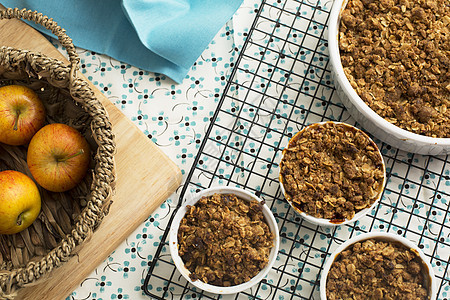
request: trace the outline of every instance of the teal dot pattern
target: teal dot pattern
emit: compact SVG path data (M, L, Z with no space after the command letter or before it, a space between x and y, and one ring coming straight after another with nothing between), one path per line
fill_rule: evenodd
M330 74L326 38L326 23L333 1L311 0L271 0L265 1L246 0L232 19L220 30L192 67L181 84L177 84L162 74L147 72L97 53L78 48L81 72L151 140L163 150L182 170L184 184L188 184L187 198L201 187L232 184L246 187L266 200L278 222L281 240L280 248L275 265L268 275L257 287L236 295L221 296L205 293L187 284L178 271L173 272L168 247L162 246L160 256L155 257L156 250L160 245L169 220L178 204L181 187L150 216L69 295L65 300L136 299L150 299L144 294L142 286L151 261L156 261L155 271L160 277L151 280L147 288L151 292L167 299L318 299L318 284L321 268L331 252L352 236L369 231L391 232L406 237L418 245L430 260L440 285L438 299L450 299L450 271L448 266L450 257L450 170L446 157L421 156L403 152L377 141L384 156L389 179L381 202L368 216L348 226L321 228L306 222L292 210L281 194L277 177L281 151L291 137L306 125L325 120L340 120L351 124L355 123L334 92L334 84ZM228 80L233 81L226 93L226 100L220 103ZM186 182L187 175L194 166L193 176ZM230 77L234 68L239 68L234 78ZM198 151L207 137L203 153ZM56 41L50 40L58 49L63 50ZM198 165L192 166L198 155ZM167 277L178 285L168 283ZM244 43L249 37L253 43Z

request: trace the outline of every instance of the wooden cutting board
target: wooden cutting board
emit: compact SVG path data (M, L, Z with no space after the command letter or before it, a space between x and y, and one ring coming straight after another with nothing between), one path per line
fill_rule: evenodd
M83 245L77 256L72 257L67 263L52 272L48 279L41 283L21 289L16 299L64 299L124 240L164 201L170 196L181 183L181 172L177 166L154 144L92 84L90 85L108 112L116 139L117 151L115 158L117 179L115 195L108 215L89 241ZM20 20L0 20L0 46L8 46L40 52L54 58L67 62L61 53L43 36L37 31Z

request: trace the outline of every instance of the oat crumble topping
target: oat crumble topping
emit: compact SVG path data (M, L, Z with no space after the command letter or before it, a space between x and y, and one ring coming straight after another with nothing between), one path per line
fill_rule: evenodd
M247 201L239 198L233 194L214 194L213 196L203 197L193 206L187 206L188 210L181 222L178 233L178 239L179 253L187 269L191 272L190 276L192 280L198 280L217 286L231 286L240 284L248 281L255 276L267 265L270 251L273 246L274 235L265 221L262 209L262 204L255 200Z
M362 242L357 242L339 254L333 263L328 274L326 287L327 299L331 300L340 299L382 299L393 300L412 299L416 300L421 299L430 299L428 290L429 286L428 272L420 257L415 251L408 249L401 244L374 239L370 239Z
M341 15L339 38L340 53L344 71L352 86L369 107L389 122L405 130L430 137L450 138L450 4L448 0L350 0Z
M381 156L375 143L363 132L343 123L328 122L323 124L315 124L302 131L291 139L287 147L283 151L283 157L280 164L280 180L286 192L285 197L292 205L302 212L315 217L329 219L337 223L342 222L346 219L352 219L355 213L372 205L382 191L385 173Z

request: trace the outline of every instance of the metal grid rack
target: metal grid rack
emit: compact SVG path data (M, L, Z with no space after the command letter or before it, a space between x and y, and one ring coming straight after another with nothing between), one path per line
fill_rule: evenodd
M176 269L170 258L167 239L170 220L144 282L143 291L154 299L319 299L319 285L320 273L326 259L342 242L359 233L373 231L393 232L405 237L417 244L431 261L438 283L438 299L447 299L450 295L450 169L448 156L423 156L404 152L377 141L386 163L388 182L379 205L369 214L354 224L332 228L316 226L305 221L291 209L281 193L278 181L278 166L283 148L294 134L308 124L327 120L342 121L357 125L335 95L329 70L326 34L328 17L333 3L314 0L278 0L262 2L212 120L181 194L178 206L193 193L207 187L221 185L239 186L256 194L266 201L277 219L281 240L277 261L265 279L253 288L235 295L214 295L197 289L186 281ZM153 285L163 289L150 289Z

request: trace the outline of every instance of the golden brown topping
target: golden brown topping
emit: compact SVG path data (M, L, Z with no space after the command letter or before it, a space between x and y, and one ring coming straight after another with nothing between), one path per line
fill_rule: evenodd
M280 179L286 193L286 199L299 210L315 217L328 219L336 221L353 218L355 213L372 205L381 192L385 176L383 162L375 144L361 131L347 125L329 122L322 125L318 124L308 128L298 134L290 141L288 146L283 152L283 158L280 164Z
M414 252L400 244L372 239L361 242L357 242L339 254L333 263L328 274L326 286L327 299L331 300L338 299L429 299L428 284L427 279L428 273L426 267L419 256Z
M363 100L379 115L396 126L415 133L432 137L450 137L450 110L446 110L450 105L450 9L447 0L388 0L372 1L349 0L341 16L339 39L341 59L344 71L352 86Z
M273 246L274 235L271 231L264 218L261 205L257 200L247 201L239 198L232 194L214 194L214 195L202 198L193 206L188 206L188 211L181 221L178 233L178 251L187 269L191 272L190 276L193 281L197 279L216 286L232 286L246 282L259 273L267 264L270 250Z

